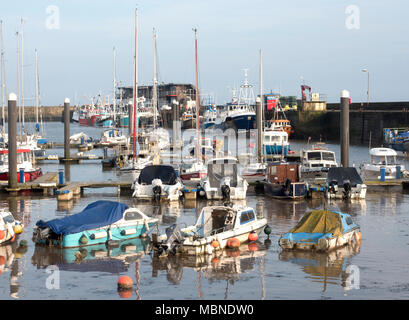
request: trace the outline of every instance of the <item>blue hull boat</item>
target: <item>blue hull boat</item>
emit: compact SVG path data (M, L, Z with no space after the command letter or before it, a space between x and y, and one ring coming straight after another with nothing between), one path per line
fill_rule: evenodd
M145 233L149 232L151 228L157 225L158 219L150 218L136 208L130 208L125 204L117 202L101 200L90 204L80 213L65 217L61 219L54 219L47 222L40 220L36 223L33 235L33 241L38 244L44 244L58 246L64 248L80 247L106 243L110 241L120 241L140 237Z
M299 221L297 225L279 239L279 245L285 250L312 250L325 252L342 247L353 242L360 243L361 235L359 226L354 223L350 215L339 211L319 210L314 210L305 214L303 218Z

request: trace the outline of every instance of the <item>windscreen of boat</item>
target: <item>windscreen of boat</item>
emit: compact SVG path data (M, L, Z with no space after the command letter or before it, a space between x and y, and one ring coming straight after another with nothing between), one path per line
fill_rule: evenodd
M327 182L329 183L332 181L337 181L338 186L342 186L343 185L345 180L349 180L352 187L356 187L357 184L362 184L363 182L356 169L357 168L351 167L333 167L329 169L327 177Z
M372 156L371 159L373 164L386 165L395 165L397 164L396 157L394 156Z
M321 152L317 151L318 152L308 152L307 155L308 160L321 160Z
M156 179L160 179L164 185L175 185L177 182L177 178L175 170L172 166L162 165L152 165L144 168L141 172L138 179L138 184L144 184L148 185L152 184L152 180Z
M335 161L335 157L333 153L331 152L322 152L322 160L329 161Z
M231 179L230 182L230 186L232 187L236 187L237 185L237 164L219 163L208 164L208 176L210 184L211 187L215 187L216 188L220 187L220 183L223 178L228 177Z

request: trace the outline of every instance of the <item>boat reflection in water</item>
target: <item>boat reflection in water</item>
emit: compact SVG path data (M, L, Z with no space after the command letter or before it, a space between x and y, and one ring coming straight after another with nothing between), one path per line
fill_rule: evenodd
M81 248L61 248L36 245L31 261L38 269L45 268L52 265L56 265L60 270L86 272L94 272L96 271L114 273L126 272L131 264L141 258L151 250L151 241L149 237L144 238L138 238L121 241L118 247L108 247L104 244L93 245Z
M18 279L20 277L22 277L22 272L19 271L19 259L25 254L27 250L27 246L18 246L16 241L10 244L0 246L0 277L5 278L9 273L10 283L10 297L17 299L20 297L18 296L20 285Z
M311 251L282 251L279 256L280 261L288 261L301 266L302 270L307 274L306 278L310 279L314 282L319 282L323 283L323 292L325 292L328 284L338 285L341 280L341 286L346 290L348 290L355 286L359 285L359 275L354 268L355 266L351 264L351 258L360 252L360 244L351 244L327 253L322 253Z
M169 283L176 285L180 283L185 268L192 269L197 272L198 278L197 286L199 291L199 298L202 298L202 293L200 287L200 280L202 276L208 279L211 283L216 280L226 280L227 287L235 281L240 279L240 275L254 270L257 266L262 264L268 248L261 242L244 243L237 249L227 249L212 255L169 255L165 257L152 256L152 277L157 278L159 271L166 271ZM263 289L262 287L264 297L264 286ZM264 266L261 267L264 271Z

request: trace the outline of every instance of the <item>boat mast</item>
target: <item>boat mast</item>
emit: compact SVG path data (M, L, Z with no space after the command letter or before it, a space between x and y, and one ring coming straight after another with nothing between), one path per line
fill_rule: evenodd
M17 30L16 34L17 40L17 72L18 92L18 117L20 136L20 140L22 135L21 126L21 89L20 70L20 34Z
M116 122L116 49L117 48L113 47L113 117L114 125Z
M36 48L35 51L35 72L36 76L35 81L35 92L36 110L35 114L36 130L39 125L39 94L38 75L38 53Z
M25 123L24 118L25 118L24 109L24 51L23 32L23 27L24 21L22 17L21 20L21 96L22 118L22 128L24 132Z
M157 70L156 43L156 35L155 28L153 28L153 41L154 39L153 47L153 51L154 55L153 56L153 89L152 98L153 118L153 129L156 130L157 120Z
M138 95L137 76L137 7L135 10L135 43L134 64L134 78L133 99L133 106L134 110L133 115L133 152L134 160L135 162L136 150L136 136L137 138L136 132L138 127L136 123L137 122L138 102L137 104L138 99Z
M201 158L200 154L201 154L200 146L201 142L200 140L199 119L199 96L198 75L198 64L197 35L197 29L195 28L193 29L195 36L195 55L196 75L196 122L197 140L197 144L196 148L197 160L199 164L201 162Z
M5 89L5 72L4 53L3 32L3 22L1 19L0 24L0 32L1 52L1 83L2 103L2 130L3 144L5 147L5 94L6 96Z

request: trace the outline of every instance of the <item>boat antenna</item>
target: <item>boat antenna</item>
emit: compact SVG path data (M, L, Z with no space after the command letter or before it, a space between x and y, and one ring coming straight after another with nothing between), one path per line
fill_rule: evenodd
M0 32L1 52L1 84L2 104L2 130L3 144L5 147L5 97L6 93L5 84L5 71L4 56L4 52L3 31L3 22L4 21L0 20Z
M198 58L197 37L197 28L193 28L194 33L195 37L195 63L196 69L195 67L196 73L196 125L197 141L196 148L197 159L198 163L201 163L201 152L200 148L201 142L200 136L199 121L199 107L200 109L199 100L199 95L198 74Z

